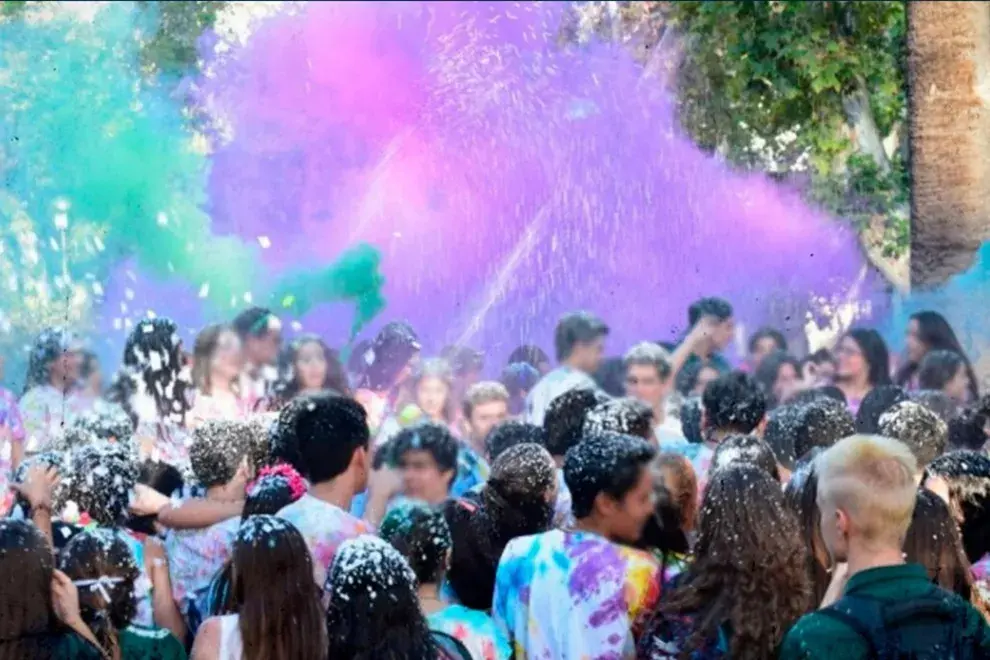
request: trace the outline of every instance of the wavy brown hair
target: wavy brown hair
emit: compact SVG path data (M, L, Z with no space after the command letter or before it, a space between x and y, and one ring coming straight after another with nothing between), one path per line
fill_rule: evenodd
M679 618L686 615L693 621L683 640L678 640L682 658L687 658L714 640L725 623L730 631L729 652L732 658L760 660L775 656L786 632L796 620L811 608L809 580L804 562L805 552L795 515L785 506L779 484L761 469L746 465L736 465L714 472L707 487L702 508L694 562L672 592L660 604L658 614L661 618Z

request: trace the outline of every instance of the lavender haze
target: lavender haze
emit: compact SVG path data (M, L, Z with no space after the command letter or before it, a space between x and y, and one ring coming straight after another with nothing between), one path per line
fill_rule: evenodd
M430 350L456 340L501 357L522 342L550 345L557 317L576 308L594 311L613 324L612 346L619 350L642 338L672 339L684 331L687 304L700 295L723 295L737 306L737 315L752 327L786 308L798 328L811 299L843 297L866 268L853 233L764 177L736 173L700 151L679 132L670 98L651 92L642 68L622 45L561 46L558 36L565 3L347 3L310 3L300 13L269 19L248 41L209 64L212 74L198 83L202 101L228 134L215 151L210 178L209 209L217 232L272 240L261 256L274 269L323 265L360 240L380 248L388 303L384 318L410 320ZM332 343L346 340L349 319L324 307L304 318L306 329L325 332Z

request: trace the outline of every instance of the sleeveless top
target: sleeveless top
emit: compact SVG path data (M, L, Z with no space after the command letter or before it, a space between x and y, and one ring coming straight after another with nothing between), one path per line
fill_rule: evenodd
M239 628L239 615L235 614L220 616L221 627L220 638L219 660L241 660L243 657L243 649L241 636Z

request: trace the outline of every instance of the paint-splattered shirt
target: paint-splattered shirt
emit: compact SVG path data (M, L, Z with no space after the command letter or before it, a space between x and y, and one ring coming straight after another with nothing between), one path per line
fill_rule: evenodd
M166 549L169 560L169 570L174 600L178 603L181 612L186 616L190 607L207 592L214 576L221 568L231 553L232 545L240 523L240 517L234 517L204 529L192 530L171 530L166 540Z
M470 653L472 660L509 660L512 656L511 648L505 636L498 628L490 616L485 612L468 608L458 604L452 604L444 609L427 616L429 629L450 635L462 643Z
M92 400L74 392L66 393L50 385L42 385L30 389L23 395L18 404L25 434L24 439L25 452L32 453L42 451L52 439L60 433L63 427L67 426L92 405Z
M13 504L14 494L8 487L12 463L14 445L23 445L25 437L25 431L15 395L8 390L0 387L0 516L4 516Z
M565 481L562 469L557 469L557 497L555 503L555 509L553 523L556 528L566 529L573 525L572 498L569 488Z
M277 515L293 524L303 536L311 553L314 566L314 579L322 591L328 570L338 546L346 540L365 534L372 534L376 532L369 523L353 516L346 511L334 505L318 499L307 493L297 501L282 509Z
M462 443L458 454L456 475L451 485L450 494L454 497L459 497L467 493L477 486L484 484L487 480L490 472L490 468L487 462L471 448Z
M165 463L174 467L185 474L189 469L189 447L192 441L190 434L182 427L172 422L141 422L138 425L133 436L138 443L140 458Z
M660 595L660 570L656 561L647 553L613 543L602 537L588 532L554 530L543 534L514 539L507 545L497 569L493 611L493 617L510 639L517 659L574 660L590 658L635 658L635 635L645 616L652 610Z

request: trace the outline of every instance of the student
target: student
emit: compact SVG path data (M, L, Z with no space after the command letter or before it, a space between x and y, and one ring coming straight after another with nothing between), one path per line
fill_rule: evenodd
M637 399L631 398L609 399L600 403L588 412L584 422L582 435L600 435L606 433L615 433L637 437L655 443L654 436L654 428L653 411L648 405Z
M837 349L838 365L836 375L836 383L845 396L851 413L855 415L867 395L875 388L891 384L888 348L876 330L861 328L853 328L840 341Z
M657 444L662 448L672 445L679 445L685 442L679 421L668 413L668 399L673 387L672 369L669 356L663 348L651 342L643 342L635 346L627 352L624 358L626 390L626 395L637 399L648 405L653 413L653 431Z
M444 602L439 590L452 544L450 531L442 513L421 504L408 504L392 509L382 521L381 536L405 557L416 576L420 605L434 636L448 636L460 643L471 657L480 660L508 660L512 654L508 643L486 612L466 607L462 604Z
M529 393L542 377L535 367L525 362L518 362L507 365L502 371L499 380L505 387L509 395L509 414L515 417L521 417L525 411L525 401Z
M490 467L484 457L486 449L485 441L492 428L509 417L509 393L502 384L494 381L481 381L468 388L463 405L464 420L467 431L464 442L459 445L457 474L450 492L455 496L460 496L476 488L487 479Z
M967 402L975 402L979 396L977 378L953 329L943 316L933 311L922 311L911 316L906 333L907 359L904 366L897 374L896 383L905 388L913 388L921 366L928 354L934 351L949 351L961 357L965 364Z
M72 334L61 328L49 328L40 333L35 342L30 355L24 393L18 403L19 410L24 429L24 450L28 455L42 451L64 425L68 425L91 404L90 400L81 396L78 390L79 373L81 358L81 345Z
M244 365L239 389L242 397L250 401L260 401L270 394L278 375L276 366L282 341L282 324L279 318L269 310L261 307L251 307L237 315L230 325L239 337L243 349Z
M542 428L522 421L508 420L494 427L486 440L486 458L493 464L499 456L511 447L522 444L535 444L542 447L546 447L546 431Z
M917 381L919 389L926 390L935 390L944 393L958 405L964 405L974 400L972 396L973 390L970 383L970 366L964 357L952 351L940 350L935 350L927 353L918 368Z
M854 421L845 406L831 399L821 398L805 406L799 411L794 429L794 454L799 461L803 459L815 448L828 448L838 441L855 433Z
M909 401L897 404L880 418L880 431L882 435L903 442L914 454L918 467L917 480L920 485L924 470L930 463L944 452L948 442L948 426L933 412L917 403Z
M782 351L777 351L766 356L754 374L754 378L763 388L772 408L787 401L798 391L803 387L801 376L800 364L796 358Z
M786 339L780 331L770 327L763 327L758 330L750 337L748 345L748 363L751 371L755 373L760 367L763 360L773 353L778 352L786 353L788 349L788 344Z
M832 563L822 535L821 515L817 500L818 480L813 457L818 455L823 449L815 449L805 461L797 465L785 487L785 501L797 517L805 552L806 572L811 586L812 604L816 605L822 602L831 580L830 576Z
M527 399L527 421L536 425L542 425L549 404L560 395L572 389L595 389L596 385L591 377L598 369L603 359L605 338L609 335L609 327L599 318L589 313L579 312L562 317L556 328L555 335L556 356L559 366L545 376L531 391Z
M230 549L240 523L239 517L232 517L201 529L171 530L166 539L166 550L170 560L169 566L174 598L187 622L197 624L202 613L195 610L195 605L205 594L215 574L229 557ZM245 488L250 475L247 461L250 439L243 422L232 420L207 420L193 432L193 443L189 450L192 472L198 484L206 489L205 500L221 502L243 501Z
M246 417L257 402L240 393L241 375L244 364L244 358L240 338L231 328L218 324L206 327L198 334L194 345L192 374L193 384L196 389L194 404L189 413L188 426L194 428L208 420L217 419L237 419Z
M351 390L346 372L337 352L329 347L321 338L315 335L306 334L290 342L282 352L279 359L279 378L274 387L274 397L267 409L275 411L280 409L289 401L300 394L333 393L344 396L350 396Z
M701 298L691 304L688 311L688 323L691 330L683 343L691 344L691 355L684 364L685 366L697 362L708 365L720 374L731 372L731 366L721 354L731 343L735 337L735 322L733 308L728 301L715 297Z
M547 438L546 446L557 466L557 501L555 505L554 521L556 526L562 526L572 521L571 496L564 479L563 466L566 453L581 440L584 422L589 411L603 400L603 395L588 389L577 389L566 392L552 401L546 413L544 425Z
M336 549L344 540L372 532L372 525L348 513L355 494L365 489L370 471L369 446L370 439L365 410L354 400L329 394L322 394L295 398L280 414L273 441L275 458L285 460L309 481L308 493L278 513L300 531L312 555L315 584L322 586ZM391 493L383 493L380 500L371 492L368 505L381 512Z
M344 541L330 567L325 590L330 600L326 613L326 627L329 640L327 657L361 660L395 659L418 660L437 660L437 648L419 604L416 591L416 577L409 565L398 551L380 538L366 535Z
M821 508L823 537L834 561L847 563L847 570L834 572L831 589L839 598L819 611L805 616L787 633L780 657L804 659L888 657L892 651L899 657L986 657L990 652L990 632L981 615L966 601L932 584L924 566L904 563L903 546L915 504L917 463L911 451L897 440L875 436L852 436L825 450L818 460L818 497Z
M925 487L935 492L948 503L959 525L965 551L980 585L985 586L989 584L988 571L990 564L990 458L982 452L967 450L959 450L941 456L928 465Z
M513 350L508 359L507 364L519 363L522 362L530 365L538 371L542 377L552 370L552 365L549 356L540 347L533 345L522 345Z
M311 582L314 569L305 541L294 526L275 516L256 515L245 519L238 531L232 550L232 595L234 613L207 619L199 630L190 655L191 660L225 660L245 658L304 658L318 660L327 660L327 640L319 596L320 590Z
M772 449L759 438L749 435L734 435L725 439L716 447L710 468L711 472L727 468L734 465L751 465L762 470L777 482L782 481L777 461Z
M127 544L111 530L98 528L83 531L74 537L62 551L60 558L60 570L72 580L77 589L82 619L92 631L96 639L96 647L81 640L70 650L66 650L66 657L95 659L106 657L116 660L140 660L146 658L156 658L162 660L184 660L186 654L182 643L167 630L146 628L134 623L137 612L135 596L135 584L142 574Z
M766 404L766 396L753 378L745 373L736 371L721 376L707 387L702 398L703 413L702 420L702 430L705 441L697 456L692 462L699 479L699 492L703 494L715 448L724 438L733 435L747 435L755 432L759 433L765 420Z
M382 441L388 438L378 438L383 424L395 411L399 400L399 395L413 372L418 361L421 348L418 337L412 327L403 322L390 322L383 327L368 350L364 352L365 360L360 386L355 393L355 398L365 409L371 436Z
M795 447L796 430L799 424L804 407L790 403L778 407L768 413L766 425L763 434L763 440L769 445L782 468L789 473L794 470L797 459Z
M854 413L855 419L856 432L860 434L875 435L880 433L879 421L882 415L899 403L910 400L908 393L900 387L893 385L884 385L872 389L863 399L858 410Z
M836 373L837 365L835 356L827 349L822 348L807 356L801 361L801 376L806 388L819 388L833 385Z
M694 550L694 560L664 597L639 646L639 657L648 659L678 657L723 657L760 659L776 657L784 632L810 607L810 590L804 570L802 547L796 519L784 503L779 484L759 468L747 465L735 465L714 473L704 497L698 540Z
M698 508L697 478L690 463L684 456L674 453L664 453L657 456L652 466L655 498L654 515L648 519L638 546L649 550L660 563L663 586L670 584L689 564L691 547L693 546Z
M458 444L446 426L431 422L422 422L399 432L383 449L389 451L390 461L401 471L402 483L401 493L404 498L421 501L431 505L439 505L449 497L457 468Z
M625 545L638 542L648 518L653 515L653 482L650 464L655 452L649 444L637 438L612 434L587 437L568 452L564 465L565 479L573 497L574 530L556 530L515 539L506 546L496 574L493 617L508 635L518 654L524 657L552 657L564 660L584 658L590 649L602 657L628 657L634 650L640 616L651 610L660 594L660 567L650 555Z

